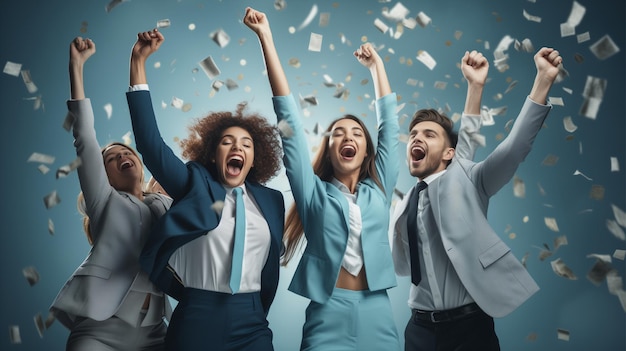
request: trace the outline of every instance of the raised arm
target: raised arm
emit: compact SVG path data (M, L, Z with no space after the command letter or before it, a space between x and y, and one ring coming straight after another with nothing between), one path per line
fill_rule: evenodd
M164 41L164 37L156 28L151 31L138 33L137 40L132 49L130 63L130 87L140 84L147 84L146 70L145 66L148 57L159 49Z
M286 96L290 94L290 90L287 79L282 66L273 40L273 36L270 27L269 22L265 14L247 6L243 21L258 37L262 51L272 92L274 96Z
M543 47L535 54L534 59L537 71L533 86L529 95L530 99L539 104L546 105L548 93L558 75L562 62L562 58L557 50L551 48Z
M464 77L467 82L467 91L465 104L460 126L457 145L455 151L455 156L460 158L473 160L477 148L480 144L477 138L482 124L482 120L480 114L482 96L487 77L489 67L488 60L479 52L474 50L470 52L467 50L461 60L461 70Z
M135 138L137 149L142 156L145 165L170 196L175 199L182 197L187 190L187 183L189 176L187 168L181 159L179 159L163 140L157 125L153 106L149 91L147 91L146 62L149 56L156 52L164 41L164 37L156 28L150 31L138 33L136 41L132 49L130 61L130 82L131 91L127 93L127 97L130 113L133 131Z
M474 167L471 172L476 175L477 180L488 196L492 196L512 178L519 165L531 151L532 145L552 106L546 103L549 91L557 76L563 59L556 50L549 48L542 48L535 54L534 59L537 71L532 89L511 129L510 133L478 167Z
M399 161L397 155L397 151L399 143L399 125L397 113L397 102L396 95L392 93L383 61L371 43L364 43L353 54L358 61L370 71L374 87L376 99L376 110L378 125L378 130L376 154L375 161L377 174L383 185L387 200L391 201L393 191L399 172Z
M365 43L353 53L354 55L362 65L369 69L371 74L375 90L376 100L391 93L391 90L384 64L374 47L369 43Z
M69 60L70 100L67 101L68 110L73 117L72 132L77 156L81 159L82 163L77 172L85 204L85 212L90 218L92 224L96 225L101 213L104 209L108 199L113 190L109 183L94 127L94 115L90 100L85 95L83 76L83 69L86 62L96 51L96 45L92 40L77 37L70 43ZM95 237L100 233L91 233Z

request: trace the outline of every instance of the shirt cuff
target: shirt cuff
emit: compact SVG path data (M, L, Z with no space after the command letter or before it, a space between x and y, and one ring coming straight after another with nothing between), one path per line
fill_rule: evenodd
M149 88L148 84L137 84L129 87L129 92L136 91L145 91L149 90Z

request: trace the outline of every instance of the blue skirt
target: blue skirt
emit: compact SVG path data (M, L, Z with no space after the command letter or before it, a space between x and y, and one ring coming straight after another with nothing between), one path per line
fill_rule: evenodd
M392 313L391 304L386 290L373 291L357 291L335 288L331 297L326 303L322 304L311 301L306 310L306 319L303 329L303 335L301 350L306 351L318 350L323 351L334 350L357 351L382 350L389 351L400 350L400 344L397 330Z

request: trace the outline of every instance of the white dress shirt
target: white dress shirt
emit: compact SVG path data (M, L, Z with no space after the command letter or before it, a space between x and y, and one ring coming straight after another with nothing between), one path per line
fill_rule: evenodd
M419 195L417 211L418 239L420 251L420 260L421 280L418 286L411 284L409 299L409 306L413 309L430 310L445 310L455 308L470 303L474 301L465 288L459 278L444 249L440 234L435 223L427 191L422 191ZM428 185L444 174L446 169L423 179Z
M226 188L227 193L225 199L220 220L216 228L178 248L170 258L169 263L179 276L186 287L226 293L232 293L229 284L234 237L235 215L235 196L230 188ZM246 213L246 231L242 269L242 275L239 293L261 291L261 273L269 254L271 236L268 224L262 215L255 200L243 185L241 185ZM207 211L220 210L213 208L208 208Z
M344 193L349 205L349 224L350 224L348 240L346 249L342 263L342 267L346 269L352 276L357 276L363 267L363 257L361 240L362 224L362 220L360 208L356 203L357 195L351 193L349 189L342 183L335 178L334 177L331 183Z

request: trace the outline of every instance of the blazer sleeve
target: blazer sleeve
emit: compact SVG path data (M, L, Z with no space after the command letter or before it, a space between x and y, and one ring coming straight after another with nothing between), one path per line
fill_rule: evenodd
M295 203L298 204L297 209L303 224L306 229L309 219L307 215L309 211L302 210L307 209L311 210L314 205L323 206L326 196L326 188L323 181L314 173L308 151L309 147L306 140L304 129L299 116L298 108L292 94L285 96L274 96L273 101L274 107L281 132L284 154L283 159Z
M155 178L165 190L174 200L179 199L186 193L190 176L187 168L183 161L175 155L171 148L164 142L158 128L149 90L140 90L126 93L136 145L138 150L141 155L146 166Z
M458 139L455 151L455 156L462 159L473 160L475 155L476 150L480 144L480 129L482 125L482 119L480 115L472 115L463 113L461 117L461 124L459 130Z
M73 127L74 145L76 149L77 156L81 159L82 164L77 170L80 185L85 201L86 214L90 217L91 225L95 227L100 216L105 207L108 200L114 190L110 184L106 172L100 147L98 143L94 126L94 116L92 106L89 98L81 100L67 100L68 111L73 115L74 119ZM92 233L93 239L96 240L99 233Z
M538 104L527 97L525 102L508 136L489 154L485 160L474 165L469 171L474 183L478 185L487 196L492 196L510 181L519 166L531 150L532 145L548 114L551 109L551 105L544 105Z
M397 100L395 92L379 98L376 102L376 110L378 122L378 141L375 161L377 173L383 185L387 202L390 203L395 185L397 181L399 170L399 162L397 153L399 142L399 126L397 112Z

